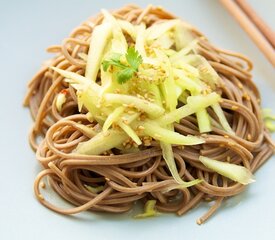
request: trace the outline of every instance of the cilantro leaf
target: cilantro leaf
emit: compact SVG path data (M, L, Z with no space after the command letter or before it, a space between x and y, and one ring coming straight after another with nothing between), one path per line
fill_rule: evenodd
M104 61L102 62L103 70L106 72L110 65L111 65L110 62L111 61Z
M132 68L136 71L137 71L139 66L142 62L142 58L139 54L135 49L136 48L130 47L129 47L126 54L126 59L129 64L131 67Z
M120 53L112 53L111 58L114 62L115 61L120 62L121 56L124 56Z
M111 59L107 61L108 60L106 60L102 62L104 72L105 70L106 72L110 65L115 66L120 68L124 68L128 67L120 63L120 61L116 61L116 60Z
M135 71L134 70L130 68L127 68L122 70L116 73L118 74L116 75L118 83L122 84L126 82L132 78Z
M104 72L105 70L106 72L110 65L116 66L121 68L125 68L125 65L121 64L120 59L122 55L122 54L117 53L113 53L110 59L111 60L104 60L102 63Z
M126 61L127 59L127 64L121 63L120 59L122 55L117 53L114 53L110 59L111 60L105 60L102 62L103 70L107 71L110 66L114 66L121 69L117 71L116 76L118 83L122 84L126 82L132 78L135 72L137 72L139 66L142 62L142 58L139 54L133 47L129 47L126 54L125 55Z

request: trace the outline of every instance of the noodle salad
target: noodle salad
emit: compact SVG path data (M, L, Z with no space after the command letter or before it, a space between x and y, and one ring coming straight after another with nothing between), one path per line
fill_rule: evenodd
M171 212L182 215L203 201L215 201L208 212L197 220L198 225L205 222L219 207L224 199L242 192L246 185L255 181L253 174L274 152L274 146L264 121L260 103L260 94L251 77L252 63L241 54L223 50L212 45L203 34L189 24L177 18L160 7L150 6L142 9L134 5L128 5L115 11L102 10L98 16L90 18L78 27L59 45L49 47L48 51L55 54L34 77L29 84L25 104L29 107L35 123L30 135L30 143L36 154L37 159L44 169L38 174L34 184L35 195L42 204L52 210L64 214L74 214L86 210L119 213L128 211L134 207L136 200L144 203L144 212L134 216L140 218L156 216L161 212ZM76 207L65 209L56 206L45 198L40 190L46 186L42 179L47 176L50 187L64 199ZM269 113L264 115L272 129L274 117Z

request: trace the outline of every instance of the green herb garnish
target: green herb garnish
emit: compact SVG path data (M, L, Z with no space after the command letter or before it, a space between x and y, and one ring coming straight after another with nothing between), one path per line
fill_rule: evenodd
M126 64L122 63L121 60L122 54L113 54L112 59L103 61L102 66L103 64L103 70L106 72L110 65L118 68L120 69L116 74L116 76L118 83L122 84L126 82L132 78L133 76L138 70L139 65L142 63L142 58L139 54L133 47L129 47L126 54L125 55L127 62Z

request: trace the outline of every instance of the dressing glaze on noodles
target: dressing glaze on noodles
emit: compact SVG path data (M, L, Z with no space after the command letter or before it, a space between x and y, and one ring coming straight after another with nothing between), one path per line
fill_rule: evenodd
M220 169L228 167L224 163L216 169L217 163L208 159L215 159L221 162L228 162L234 164L233 169L240 170L235 165L244 166L247 171L255 172L273 153L274 146L263 123L261 112L259 91L252 81L250 72L252 68L251 62L243 55L220 49L214 46L196 29L188 24L184 23L197 40L196 53L204 57L217 73L220 79L220 84L217 90L222 99L219 103L222 110L221 116L225 116L229 124L225 126L218 124L220 119L215 108L206 108L211 120L211 130L207 130L201 135L198 121L195 114L190 115L173 124L175 132L185 135L201 136L203 143L197 145L181 146L173 145L173 154L175 159L177 171L181 179L188 182L198 179L203 181L190 187L177 187L176 182L172 176L164 158L159 141L145 136L136 151L127 151L127 142L119 149L110 149L99 155L80 154L75 150L84 142L94 137L101 125L89 115L85 107L79 111L76 89L61 75L51 67L84 75L86 68L86 60L90 45L90 41L93 31L103 20L103 14L91 18L73 30L70 36L63 41L62 45L48 48L49 52L56 54L54 58L48 61L29 83L25 103L30 109L33 118L35 122L29 138L38 160L44 168L38 175L34 184L35 195L43 205L57 212L64 214L72 214L87 210L120 213L129 211L137 200L162 212L171 212L182 215L203 201L216 201L209 211L196 222L200 224L207 220L218 208L226 197L234 196L244 190L245 186L237 181L234 176L226 177ZM146 28L176 18L161 8L152 6L142 9L134 5L129 5L112 12L114 18L128 21L134 25L145 24ZM41 195L40 190L42 179L47 176L51 186L61 197L75 206L71 209L62 209L49 202ZM150 216L142 214L138 216Z

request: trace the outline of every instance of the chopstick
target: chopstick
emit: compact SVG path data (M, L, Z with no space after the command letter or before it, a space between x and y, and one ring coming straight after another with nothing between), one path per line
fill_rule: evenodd
M266 24L260 16L258 16L254 9L248 4L246 0L235 0L236 2L239 6L251 20L262 33L268 41L269 41L273 48L275 48L275 34L271 28Z
M267 39L261 32L254 24L248 16L243 12L242 8L240 8L236 2L232 0L220 0L220 1L226 8L230 13L238 22L243 29L250 37L254 42L267 58L274 67L275 67L275 53L274 49Z

